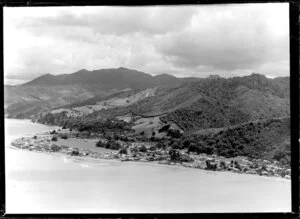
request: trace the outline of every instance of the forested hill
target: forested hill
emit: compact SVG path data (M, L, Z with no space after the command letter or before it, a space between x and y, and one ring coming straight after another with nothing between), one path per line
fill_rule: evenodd
M153 96L141 100L128 106L98 111L88 116L98 118L105 116L115 116L124 115L130 113L134 115L147 116L145 117L162 115L161 120L166 122L171 120L178 125L185 131L192 131L209 128L215 128L233 125L254 120L272 118L285 116L289 116L290 112L289 96L289 77L275 79L271 79L259 74L251 74L253 75L242 77L236 77L227 79L223 78L214 78L200 79L194 82L189 82L183 83L177 86L162 86L158 88Z

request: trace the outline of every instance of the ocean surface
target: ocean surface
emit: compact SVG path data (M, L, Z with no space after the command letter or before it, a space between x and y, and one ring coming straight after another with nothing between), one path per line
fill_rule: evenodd
M291 182L287 180L262 177L258 176L219 172L206 171L175 166L165 166L157 164L146 163L122 162L110 160L102 160L98 162L87 161L83 159L73 159L60 155L54 155L14 149L9 146L12 139L23 136L51 130L56 128L32 123L28 120L21 120L5 119L6 191L6 213L154 213L205 212L291 212Z

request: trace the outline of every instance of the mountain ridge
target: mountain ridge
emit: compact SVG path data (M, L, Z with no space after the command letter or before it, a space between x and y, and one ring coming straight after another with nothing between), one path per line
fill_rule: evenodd
M263 75L255 73L247 76L243 76L228 78L223 78L217 75L211 75L206 78L196 78L192 77L180 78L165 73L153 76L149 74L135 70L119 67L120 68L94 70L90 71L83 69L70 74L53 75L48 73L32 80L30 82L20 85L9 86L5 85L5 115L9 117L20 118L29 118L39 113L70 104L80 105L89 103L93 104L115 94L121 98L125 90L133 95L145 89L157 87L154 96L145 95L146 99L139 99L139 103L133 103L129 106L116 110L122 112L128 110L139 112L141 110L144 112L151 111L150 115L167 113L171 113L186 107L194 110L198 107L202 107L204 103L198 104L205 99L205 104L215 104L217 100L229 98L233 101L232 105L238 108L245 105L250 109L257 105L267 103L273 110L273 105L278 103L280 109L289 104L287 100L289 97L289 77L283 77L270 79ZM250 114L245 108L244 113ZM264 108L262 114L266 113ZM149 116L148 112L144 115Z

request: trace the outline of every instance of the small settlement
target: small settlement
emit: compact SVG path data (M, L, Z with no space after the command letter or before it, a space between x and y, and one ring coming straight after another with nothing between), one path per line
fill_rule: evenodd
M11 143L12 146L20 149L50 153L60 153L64 155L100 159L115 159L123 161L154 162L167 165L177 165L185 167L203 169L201 170L228 171L237 173L252 174L274 177L280 177L290 179L291 169L288 169L282 166L276 161L272 161L257 159L252 159L245 157L225 158L220 156L203 154L190 153L186 150L163 149L155 147L153 145L142 142L126 142L118 141L122 148L118 150L111 150L97 151L82 147L80 148L66 146L52 141L52 136L45 134L31 137L25 137L17 139ZM85 141L95 142L95 146L96 148L96 143L95 139L86 139Z

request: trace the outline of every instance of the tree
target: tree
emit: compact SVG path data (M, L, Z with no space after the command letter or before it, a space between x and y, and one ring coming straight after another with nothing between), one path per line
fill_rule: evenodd
M68 139L68 135L65 133L61 135L60 134L60 138L64 139Z
M96 143L96 147L105 147L106 145L107 144L100 140Z
M157 148L166 149L168 145L167 142L163 141L161 141L156 144Z
M147 152L147 149L145 145L142 145L139 149L140 152Z
M184 148L188 148L190 145L192 143L188 140L184 140L183 143Z
M178 150L172 148L172 149L169 150L169 153L171 161L180 161L180 154Z
M57 152L61 150L61 147L57 146L59 145L54 144L52 146L51 144L51 149L53 152Z
M278 161L279 161L286 156L284 152L280 150L278 150L274 152L273 159L277 160Z
M199 148L195 143L191 143L188 149L188 153L191 152L195 152L199 154L200 153Z
M169 129L167 132L167 136L171 136L173 138L180 138L181 136L181 135L180 131L176 129L177 130L173 129Z
M121 147L121 145L117 142L113 140L109 140L106 144L105 148L116 150L119 150Z

